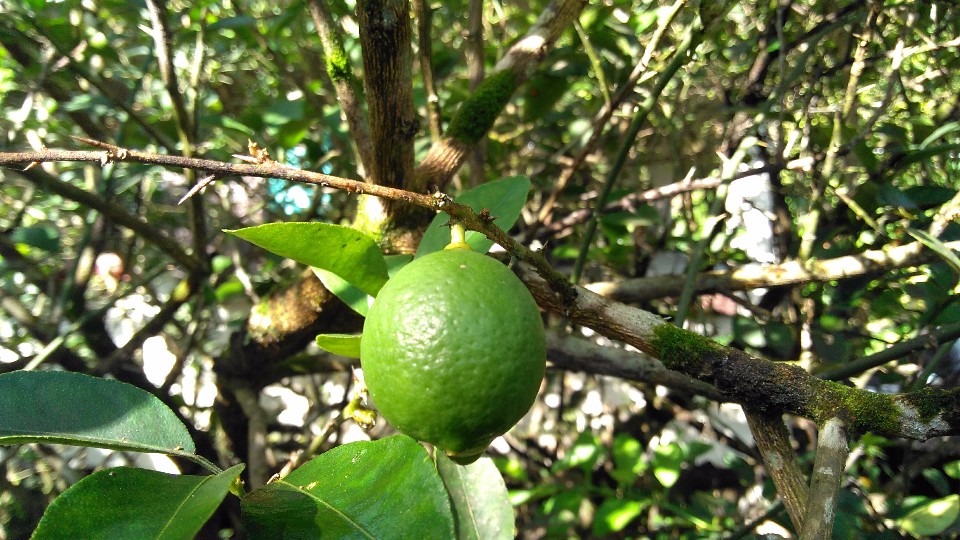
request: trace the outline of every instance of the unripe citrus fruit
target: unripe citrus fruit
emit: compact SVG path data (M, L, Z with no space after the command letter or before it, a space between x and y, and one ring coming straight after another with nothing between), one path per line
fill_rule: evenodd
M468 249L458 248L435 252L414 260L387 282L368 311L361 340L361 361L365 381L374 403L386 420L401 432L444 450L455 462L469 463L477 459L493 439L510 429L532 406L545 370L545 340L542 320L535 302L522 282L500 262Z

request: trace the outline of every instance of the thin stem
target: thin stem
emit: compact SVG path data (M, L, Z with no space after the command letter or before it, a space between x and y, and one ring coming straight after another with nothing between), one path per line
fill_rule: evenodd
M645 125L647 117L654 107L668 83L685 63L689 60L687 53L699 44L704 34L699 26L691 26L684 40L675 51L672 60L660 74L656 84L642 104L638 108L612 166L602 186L594 207L593 218L588 222L571 277L571 282L575 284L579 282L587 255L601 217L600 209L604 207L616 181L633 147L634 142L641 129Z

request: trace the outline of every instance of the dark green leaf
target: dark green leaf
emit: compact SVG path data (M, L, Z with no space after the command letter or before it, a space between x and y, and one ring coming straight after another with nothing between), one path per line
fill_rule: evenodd
M23 244L49 252L57 252L60 248L60 240L59 233L51 227L37 226L20 227L12 232L10 239L15 243Z
M474 539L479 540L510 539L514 538L514 515L506 487L502 477L491 459L487 457L465 466L455 464L441 452L437 452L437 468L450 496L454 512L458 539Z
M172 411L152 394L126 383L62 371L41 372L21 371L0 375L0 444L55 443L145 452L175 453L194 452L194 444L186 428Z
M221 503L233 482L243 470L243 465L237 465L219 474L210 476L180 476L134 468L119 468L103 470L88 476L69 488L47 508L33 536L33 540L75 538L112 540L121 538L138 539L191 540Z
M334 334L321 334L316 337L316 343L320 348L329 352L335 354L352 358L360 358L360 335Z
M381 539L402 538L454 538L454 523L448 497L435 467L425 449L409 437L398 435L376 441L351 443L330 450L282 478L252 492L242 499L242 510L251 539L373 538Z
M464 193L455 199L456 202L467 205L479 212L486 208L495 219L494 224L507 231L519 216L530 189L530 181L527 177L516 176L482 184ZM417 252L417 257L443 249L450 241L450 232L447 226L449 216L442 213L436 216L424 234ZM494 243L478 232L468 230L465 241L477 252L486 253Z
M352 228L324 223L292 222L267 224L243 229L224 231L246 240L274 253L307 265L323 269L333 273L374 297L388 278L386 262L377 245L371 238Z

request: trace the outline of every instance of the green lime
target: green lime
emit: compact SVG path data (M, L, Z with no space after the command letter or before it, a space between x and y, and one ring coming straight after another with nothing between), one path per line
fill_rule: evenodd
M390 424L411 437L434 444L459 463L469 463L477 459L493 439L510 429L529 409L535 400L545 369L545 338L541 316L529 291L511 271L495 259L461 248L440 251L418 258L402 269L381 289L365 320L361 343L361 362L367 387L375 405Z

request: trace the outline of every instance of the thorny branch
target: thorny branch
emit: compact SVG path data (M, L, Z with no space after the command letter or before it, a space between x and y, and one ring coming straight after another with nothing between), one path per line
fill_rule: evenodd
M390 199L446 213L469 229L481 232L522 262L532 265L536 275L524 264L518 265L520 275L543 308L563 315L572 321L660 358L665 366L713 385L729 400L750 404L756 411L789 413L824 421L836 417L842 418L854 432L870 430L878 434L923 440L935 436L960 433L960 391L925 390L895 395L881 395L818 379L799 368L755 358L737 349L724 347L704 337L676 328L654 314L604 298L584 288L571 285L564 276L553 269L541 253L529 249L495 225L485 212L478 213L441 193L423 194L292 168L260 155L247 164L241 164L140 152L89 140L102 151L47 150L38 152L0 153L0 165L29 164L56 161L83 161L104 163L123 161L191 168L214 174L219 177L239 175L279 178Z

